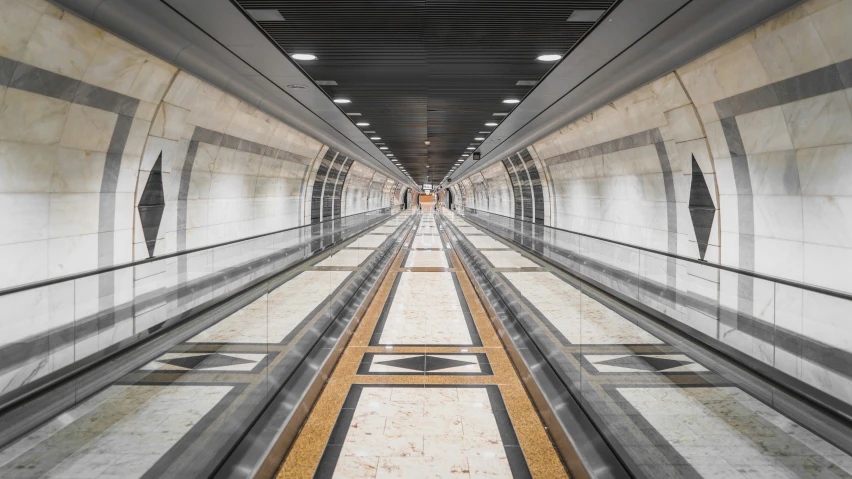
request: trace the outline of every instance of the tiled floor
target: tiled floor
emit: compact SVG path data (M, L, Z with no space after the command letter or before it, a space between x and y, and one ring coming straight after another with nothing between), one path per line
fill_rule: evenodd
M498 268L534 268L539 266L517 252L509 250L505 251L489 251L487 250L482 252L492 265ZM475 236L472 238L479 239L484 238L491 239L486 237L480 237Z
M339 362L331 378L281 468L278 478L508 478L512 477L567 478L565 470L471 284L451 249L448 262L444 251L421 251L447 243L428 206L424 210L416 233L409 236Z
M406 267L433 267L448 268L449 266L448 260L445 251L434 251L417 250L413 251L410 251L404 265Z
M662 344L660 340L625 318L586 295L557 276L552 272L503 272L502 274L515 289L547 319L564 338L560 337L560 341L565 344Z
M341 271L304 271L289 281L285 287L279 287L189 340L190 343L280 343L292 332L294 328L350 276L351 272Z
M0 451L0 479L48 478L89 479L155 477L193 477L209 464L215 465L227 450L219 450L235 432L230 424L250 423L252 413L258 406L256 398L265 398L269 373L284 361L302 333L318 318L323 305L335 296L379 245L409 217L404 212L379 227L379 235L374 230L320 260L300 266L280 285L159 356L114 384Z
M492 265L492 269L512 294L507 300L517 301L530 311L537 330L544 333L538 343L568 377L581 378L581 383L575 385L594 412L597 424L627 466L636 477L649 479L664 478L852 478L852 457L728 382L700 363L573 286L566 275L543 262L529 260L501 243L502 250L496 250L494 238L469 235L464 218L444 211L444 217L455 225L464 226L457 229ZM524 270L535 265L538 270Z
M358 267L375 251L371 249L361 248L345 248L318 263L317 266L326 267ZM374 230L376 233L378 230Z
M232 386L170 385L115 385L35 431L23 439L0 452L0 478L36 477L63 478L125 478L140 477L153 469L161 459L178 441L203 420L214 407L232 390Z
M394 294L389 307L383 314L370 345L473 345L478 339L462 297L457 292L456 280L453 272L401 272L397 277Z

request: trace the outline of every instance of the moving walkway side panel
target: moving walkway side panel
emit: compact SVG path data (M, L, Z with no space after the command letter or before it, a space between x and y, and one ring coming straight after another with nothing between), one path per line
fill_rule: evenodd
M533 231L528 223L506 216L470 211L452 221L467 225L457 234L471 256L470 264L493 276L491 303L505 306L515 316L500 316L499 308L495 308L511 342L527 333L547 364L571 392L630 473L643 477L656 477L647 466L690 468L677 473L689 477L708 474L707 456L698 462L689 446L703 446L706 451L718 451L740 440L736 461L755 453L773 459L755 468L760 477L810 477L821 470L832 477L845 477L851 464L852 426L840 409L817 393L772 369L772 364L756 364L755 359L654 309L655 303L643 304L643 298L661 303L671 296L680 304L695 307L698 298L667 294L648 278L634 276L628 271L606 262L593 242L613 241L552 228ZM536 272L508 273L492 264L494 254L477 248L485 237L494 244L540 266ZM682 398L697 402L696 422L685 431L674 432L687 413L674 411ZM644 442L634 442L633 434L626 434L625 423L636 423ZM705 436L714 434L730 439L730 444L707 445ZM659 448L659 460L652 461L640 443ZM755 327L743 320L738 329L743 333L754 332ZM645 248L641 254L674 256ZM525 366L532 372L537 364L524 357ZM820 288L799 284L800 288L817 292ZM670 388L660 400L651 391L665 391ZM823 292L841 298L845 293L827 291ZM547 291L549 303L536 290ZM550 277L561 289L546 284ZM734 275L734 268L717 266ZM739 472L723 464L735 477ZM793 287L786 279L774 281ZM472 230L486 236L468 236ZM596 330L606 323L609 331ZM719 410L715 403L730 405ZM730 431L716 428L728 424ZM581 299L575 305L572 294ZM773 278L757 275L767 282ZM755 427L739 427L747 422ZM512 330L516 323L522 331Z
M213 252L226 247L216 263L222 267L189 279L188 283L213 281L206 290L187 284L148 293L162 295L175 304L182 287L196 304L192 314L182 312L152 328L129 344L121 344L52 378L30 394L6 405L0 413L0 478L10 471L59 466L65 457L39 458L37 446L49 437L41 434L50 429L51 450L82 451L73 436L82 423L109 415L110 406L101 408L101 398L108 402L123 390L152 391L175 386L206 385L231 387L229 404L222 398L173 444L168 444L146 471L159 477L209 477L225 458L222 454L231 450L268 402L270 395L283 386L315 344L323 345L324 333L345 307L360 299L360 289L351 287L354 281L364 282L357 272L325 270L310 266L310 261L319 261L332 249L354 238L395 215L390 207L329 221L321 237L303 234L307 226L169 255L121 267L145 266L155 261L173 261L181 255ZM306 295L310 293L319 304L304 300L296 312L282 319L290 329L277 331L278 336L270 339L271 296ZM315 290L287 289L291 281L310 287L311 278L320 278ZM98 430L91 441L108 439L109 433ZM220 385L217 374L234 376ZM63 437L78 446L62 448ZM23 445L13 441L28 433L27 439ZM205 361L231 362L223 365L207 365ZM124 417L120 413L105 425ZM219 418L206 417L219 410ZM263 247L252 248L259 239ZM270 244L267 238L274 237L278 240ZM130 305L138 307L139 297ZM389 239L385 248L394 247ZM161 414L172 414L170 408Z
M262 414L257 417L250 429L214 476L218 478L249 477L261 479L273 478L329 377L349 339L360 321L388 270L392 260L399 250L414 221L413 215L390 236L378 254L373 254L325 313L326 325L319 338L303 356L298 367L282 384Z
M520 324L517 314L524 314L519 304L507 304L503 299L510 297L493 275L481 258L471 254L472 246L453 224L442 215L442 224L460 257L461 263L473 283L519 374L547 428L551 438L562 456L572 477L583 479L619 479L632 477L571 393L568 386L559 377L550 365L546 356L535 344Z

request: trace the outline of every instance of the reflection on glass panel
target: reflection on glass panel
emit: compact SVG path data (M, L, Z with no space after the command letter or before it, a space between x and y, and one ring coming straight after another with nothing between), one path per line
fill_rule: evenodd
M548 268L546 272L503 272L499 273L533 314L515 313L527 333L547 357L550 364L631 472L639 477L746 477L739 473L747 469L757 477L847 477L852 460L846 452L808 431L803 425L842 445L851 443L841 422L810 416L814 402L848 417L852 416L852 344L848 321L852 300L848 294L792 282L584 234L545 227L491 213L465 209L464 220L562 267ZM808 396L808 413L765 385L766 377ZM764 376L729 374L728 358L759 372ZM513 296L503 299L509 305L520 304ZM706 354L708 344L715 354Z

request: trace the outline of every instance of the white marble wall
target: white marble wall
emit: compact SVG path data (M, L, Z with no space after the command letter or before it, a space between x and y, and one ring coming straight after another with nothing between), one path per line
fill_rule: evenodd
M461 181L459 185L461 192L462 202L464 207L471 208L477 208L476 196L472 181L470 177L468 177Z
M716 209L705 260L840 291L852 292L852 277L846 273L852 266L852 46L852 0L808 0L682 67L589 114L532 145L549 187L553 226L696 258L699 251L688 206L694 156L703 174ZM852 309L847 301L770 282L747 279L686 262L672 263L645 255L631 256L629 261L603 249L594 253L598 259L611 262L690 294L717 301L723 308L816 341L810 359L744 332L742 320L735 315L721 324L714 318L682 306L674 309L659 305L683 322L852 404L852 383L847 373L852 361L832 359L831 349L852 353L852 335L844 325ZM658 132L653 144L632 139L649 131ZM662 153L668 158L672 191L667 191L667 173Z
M696 106L707 134L718 171L722 218L722 263L741 267L740 248L741 235L753 236L753 265L745 264L761 272L839 290L852 291L852 281L845 271L852 262L852 163L852 115L850 111L851 84L841 89L736 116L746 155L753 214L749 231L741 231L739 198L744 192L736 186L734 163L714 102L852 59L850 24L852 20L852 1L806 1L777 18L681 68L677 71Z
M154 163L162 152L166 208L158 235L155 256L303 224L309 168L323 145L260 111L43 0L7 0L0 4L0 54L6 79L0 85L0 260L0 288L61 276L148 257L136 206ZM135 100L138 105L129 115L130 127L120 157L115 188L104 192L104 171L116 123L126 111L112 112L73 100L75 91L43 94L13 78L16 62L61 75L64 82L80 81ZM180 189L190 141L199 127L289 153L283 160L257 152L200 141L191 169L185 203L185 220L179 219ZM393 203L381 177L373 196L351 197L350 211ZM349 176L372 170L357 162ZM114 195L114 205L106 205L105 195ZM185 221L185 240L177 238Z
M550 181L552 221L553 226L656 249L698 257L698 251L688 217L687 203L689 192L691 149L679 150L681 142L704 137L694 131L683 131L680 116L696 115L688 109L688 101L674 74L670 74L629 94L565 127L533 145ZM605 153L599 150L584 158L576 159L570 153L654 129L658 130L668 158L661 159L655 143ZM664 166L671 168L674 197L667 197ZM668 214L669 203L674 203L679 221L670 225ZM677 235L678 242L670 242L670 233Z
M346 216L368 210L369 189L375 171L363 164L355 161L350 169L343 187L342 198L342 215Z
M486 182L488 193L488 207L487 211L507 216L514 216L514 196L509 178L505 168L500 161L480 171Z
M304 204L302 200L307 184L309 167L322 148L320 143L249 105L181 71L175 79L157 110L144 152L137 190L141 192L151 167L159 155L163 153L164 185L166 196L166 208L157 244L156 255L228 241L300 225ZM254 151L233 143L200 140L193 158L190 145L200 128L257 144L261 148ZM137 213L135 242L137 259L148 257ZM180 207L186 209L185 232L181 232L183 222L178 219ZM178 238L185 234L185 242Z
M721 208L721 262L801 282L848 292L852 291L852 281L847 273L852 263L852 83L848 64L852 56L852 0L812 0L801 4L773 20L677 70L698 111L708 139L716 167ZM756 281L751 298L744 302L735 280L722 278L721 297L723 304L736 304L785 329L814 338L829 347L852 353L852 334L841 323L840 316L848 317L852 307L847 301ZM741 349L751 346L764 360L823 390L849 401L852 396L852 384L848 377L785 350L775 350L733 335ZM774 92L773 102L736 109L744 102L736 100ZM732 145L731 120L740 134L741 145ZM735 106L727 113L725 105Z
M475 208L490 211L489 204L489 193L488 186L485 179L481 173L475 173L469 177L473 190L473 197Z
M396 181L389 178L387 178L382 188L382 192L381 207L390 206L394 205L394 192L396 185Z
M129 134L118 159L110 159L118 168L113 211L102 209L102 204L113 203L101 189L112 135L121 115L71 101L74 92L53 96L30 92L37 86L25 81L18 85L28 89L0 86L0 218L0 288L56 277L132 260L133 211L139 160L156 108L177 70L169 65L107 33L43 1L8 0L0 4L0 57L61 75L65 82L82 81L137 100L139 106L128 117L131 122ZM105 241L113 241L110 248L98 247Z
M369 186L369 190L367 202L367 210L372 210L380 208L384 205L385 200L384 193L384 186L388 178L383 174L376 172L372 177L371 182Z
M161 153L166 207L158 232L155 256L300 225L313 161L325 149L319 142L87 22L42 0L0 0L0 279L0 289L148 258L137 207L155 161ZM0 396L138 333L193 305L178 301L146 306L145 310L127 307L135 297L163 289L173 289L177 282L211 272L216 260L209 255L188 261L171 260L0 297L0 348L6 361L0 365ZM97 323L93 333L61 332L81 322ZM97 317L114 306L132 310L133 317L122 315ZM377 197L381 204L383 179ZM360 200L365 210L368 198Z

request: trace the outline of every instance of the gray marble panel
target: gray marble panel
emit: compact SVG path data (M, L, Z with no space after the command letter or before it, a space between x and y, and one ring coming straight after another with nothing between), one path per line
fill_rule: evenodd
M602 149L600 145L594 145L592 146L587 148L589 155L587 156L598 156L603 154Z
M599 145L604 155L605 154L613 153L619 150L618 140L612 140L603 143Z
M131 117L135 115L139 102L137 99L106 89L85 83L81 82L73 101L78 104Z
M731 157L745 157L746 153L736 120L734 117L721 119L721 124Z
M634 148L633 134L630 136L624 137L614 140L616 147L617 151L620 151Z
M259 155L263 153L264 149L264 145L248 140L242 139L239 144L237 149L241 151L246 151L250 153Z
M70 102L74 99L74 96L81 82L65 76L51 72L29 65L22 63L17 63L14 73L9 82L9 87Z
M728 104L726 109L716 109L719 113L720 119L727 118L752 112L776 106L782 103L777 95L775 85L770 84L729 98L723 101ZM727 116L722 116L722 113L727 113Z
M659 142L662 142L662 138L659 134L659 130L655 128L655 129L645 131L637 133L632 136L632 147L635 148L646 146ZM655 137L654 132L658 133ZM657 137L660 137L658 142Z
M575 161L581 159L579 153L576 151L571 151L573 152L569 152L567 155L569 161Z
M817 96L852 87L852 59L837 64L831 65L808 72L723 99L714 103L719 118L723 120L737 116Z
M784 80L778 82L774 84L775 91L777 92L780 104L784 104L840 90L844 88L837 65L831 65L809 72Z
M227 148L237 150L240 143L240 139L231 135L224 134L222 138L220 146Z
M836 65L842 82L845 88L852 88L852 60L847 60Z
M196 127L193 132L191 140L196 141L200 143L204 143L213 145L218 146L222 143L224 134L204 128L200 127Z
M0 86L7 86L11 80L17 65L16 61L0 56Z

